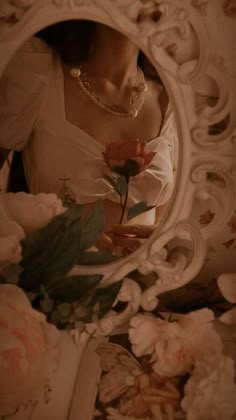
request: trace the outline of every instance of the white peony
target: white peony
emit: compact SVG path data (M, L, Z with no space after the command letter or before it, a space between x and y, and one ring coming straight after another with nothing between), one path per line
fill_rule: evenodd
M43 392L44 386L48 384L50 377L56 366L59 353L59 333L55 327L47 323L45 316L32 308L28 299L23 291L18 287L11 285L0 284L0 393L0 415L10 412L21 405L39 398Z
M236 303L236 273L228 273L226 274L221 274L218 278L217 280L218 286L222 294L225 298L225 299L231 303ZM236 327L236 307L233 307L232 309L223 313L219 319L222 322L229 325Z
M0 268L5 268L3 267L11 263L18 263L21 259L21 247L20 242L25 236L23 229L16 222L5 219L0 219Z
M221 354L222 348L221 340L214 330L211 322L214 318L213 312L207 309L195 311L183 316L177 321L173 322L169 322L162 320L150 315L137 315L130 321L129 338L131 342L133 351L136 356L142 356L148 353L152 355L153 368L155 372L164 377L169 377L190 372L195 362L213 351L218 354Z
M221 292L225 299L231 303L236 303L236 273L228 273L224 274L221 274L218 278L217 280L218 286Z
M66 210L63 206L62 202L54 193L48 194L42 193L35 195L29 194L22 192L17 193L7 193L2 195L3 201L10 215L23 229L26 234L41 228L45 226L50 222L53 217L62 213Z
M234 413L236 413L236 386L234 380L234 362L229 358L224 356L218 357L214 357L214 348L211 357L207 357L196 362L193 372L184 389L185 395L181 403L182 408L186 412L187 420L201 420L205 419L212 420L231 420Z
M225 312L220 316L219 320L224 323L227 324L236 326L236 307L234 307L230 310Z
M139 314L135 316L130 320L129 329L129 339L132 345L132 350L134 354L138 357L149 354L152 354L155 348L155 345L160 335L160 330L163 325L166 325L166 322L152 315L148 314L142 315L144 314Z

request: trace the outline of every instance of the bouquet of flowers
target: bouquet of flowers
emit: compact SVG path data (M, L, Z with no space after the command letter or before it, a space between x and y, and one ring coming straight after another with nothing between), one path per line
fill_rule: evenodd
M1 328L0 365L1 386L0 391L0 413L6 414L20 405L35 401L47 384L51 374L55 368L58 354L58 329L75 329L82 331L88 323L95 322L106 314L111 308L121 288L123 279L104 288L99 287L102 275L76 275L71 271L76 264L95 264L113 261L116 257L109 251L92 250L104 229L104 216L102 204L98 202L87 217L82 217L83 206L72 203L69 208L64 207L63 202L54 194L43 194L34 195L21 192L16 194L10 193L1 195L0 200L0 289L1 311L0 324ZM142 144L136 141L128 152L129 160L124 162L129 170L122 173L123 189L119 197L126 196L122 204L121 223L124 215L128 194L129 177L137 174L151 161L152 155L146 155ZM111 146L105 157L107 163L112 166L111 155ZM111 180L116 190L118 185ZM142 211L147 210L144 205Z
M83 217L83 206L75 204L66 209L55 194L10 194L1 194L0 201L0 334L1 338L0 351L0 413L8 414L20 405L35 401L39 393L44 393L58 358L58 329L76 329L82 332L89 323L97 321L111 309L122 286L123 279L105 287L100 286L102 275L76 275L72 269L77 264L95 264L113 261L118 257L107 251L94 251L93 247L104 230L104 216L102 204L98 202L87 217ZM109 419L143 419L172 420L176 419L197 420L231 420L236 412L235 397L236 392L235 377L235 346L232 337L236 336L236 322L235 307L217 319L211 310L204 308L168 319L160 319L160 313L139 313L130 320L128 328L129 352L124 354L119 348L106 347L98 349L104 372L99 389L100 407ZM130 142L129 151L126 144L116 145L112 143L105 148L104 159L113 173L106 178L119 196L121 205L120 224L124 219L128 198L130 177L139 175L152 160L153 153L147 154L141 141ZM218 286L227 301L236 303L236 273L218 278ZM152 208L144 201L128 209L127 220Z
M3 238L4 244L9 241L9 256L6 255L6 245L2 246L1 264L1 282L12 282L22 288L27 294L34 308L40 310L47 316L47 320L62 329L71 329L99 319L110 309L122 284L122 280L105 288L98 288L102 275L74 275L69 273L76 264L95 264L99 261L111 261L115 258L108 252L94 252L90 249L96 242L104 229L103 210L101 203L97 203L87 218L82 218L82 206L74 205L68 209L64 208L60 200L53 194L40 194L35 196L23 193L3 195L6 208L15 221L2 221L2 229L9 230ZM35 230L37 222L39 229Z
M171 320L158 318L152 314L139 313L130 320L128 331L128 338L116 336L109 342L99 344L97 350L101 360L102 374L98 389L99 390L94 415L97 420L133 420L137 419L146 420L228 420L235 419L236 413L235 354L235 345L226 325L235 313L235 309L217 320L211 310L204 308L184 315L172 316ZM236 286L236 278L234 278L234 291ZM221 330L221 335L216 329Z
M1 379L0 392L0 414L9 414L23 404L34 404L39 395L47 390L49 380L55 368L59 352L59 336L58 329L76 329L82 332L87 323L95 322L110 310L122 285L122 280L105 288L98 288L102 275L74 275L69 273L77 263L88 264L95 264L99 261L112 260L113 254L89 251L103 230L104 225L102 204L98 203L86 218L82 218L82 206L74 205L68 209L64 207L60 199L54 194L43 194L33 195L23 193L2 194L0 198L0 311L0 375Z

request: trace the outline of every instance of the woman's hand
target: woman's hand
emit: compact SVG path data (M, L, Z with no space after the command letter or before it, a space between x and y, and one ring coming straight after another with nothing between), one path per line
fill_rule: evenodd
M110 238L112 240L113 248L120 248L127 254L136 250L143 245L144 241L153 233L157 225L153 224L154 225L128 224L124 224L122 225L113 225L111 229L107 234Z
M115 254L120 254L124 255L133 252L143 245L144 241L152 234L158 225L158 223L149 225L141 224L114 224L114 220L118 220L120 213L120 206L116 203L114 203L108 200L103 201L104 206L105 214L106 225L105 230L100 237L96 243L97 250L107 250L112 252ZM88 203L83 206L84 210L84 217L86 217L91 210L95 203ZM164 206L162 206L157 209L163 210ZM161 219L159 215L156 219L157 220Z

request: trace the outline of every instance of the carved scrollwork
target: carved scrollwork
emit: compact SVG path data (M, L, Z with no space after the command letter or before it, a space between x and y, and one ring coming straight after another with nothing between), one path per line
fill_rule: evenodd
M143 291L137 282L130 278L125 278L123 285L113 306L118 302L126 302L127 305L123 311L118 313L112 311L106 315L107 316L94 324L89 326L90 330L97 335L109 335L116 329L128 322L138 311L141 307L146 311L152 311L158 304L158 297L161 293L181 287L187 283L197 274L201 267L205 256L205 246L201 234L194 224L187 221L179 223L174 229L171 229L152 241L147 256L143 255L133 260L133 270L138 270L141 274L145 276L151 273L156 273L156 279L154 283ZM103 285L116 281L122 275L122 271L129 271L124 263L122 266L106 279ZM174 237L174 243L171 242Z
M141 304L146 311L151 311L157 306L158 302L157 296L164 292L172 290L181 287L187 283L197 274L201 267L205 256L205 248L203 240L199 231L194 225L188 222L181 222L175 227L174 232L168 232L163 235L161 239L167 239L170 234L170 237L175 238L176 246L167 243L165 249L161 251L160 250L159 240L153 242L148 258L148 263L145 267L149 270L147 271L156 273L157 277L154 285L152 285L143 292ZM140 264L138 268L143 273L143 264ZM179 238L180 242L177 239Z
M226 223L230 216L234 203L234 180L229 167L227 164L219 159L215 159L214 161L203 161L197 165L196 165L191 174L191 180L196 185L195 194L196 199L205 201L210 199L213 218L206 226L201 229L204 236L209 236L216 228L219 229Z
M160 3L159 9L162 14L160 19L157 23L156 29L149 40L150 50L153 56L158 58L162 65L162 60L165 64L165 69L176 76L181 83L187 84L199 77L200 74L204 74L208 64L209 50L208 45L206 42L207 32L205 24L199 15L191 7L181 3L175 4L171 2L164 1ZM181 52L181 42L188 54L183 56Z
M1 26L2 28L4 23L5 25L5 29L9 28L10 29L12 25L16 24L22 17L25 13L26 11L32 7L36 0L4 0L1 2L0 9L0 18Z
M193 139L196 143L198 145L207 147L214 142L215 146L223 142L228 141L229 137L233 132L235 128L235 115L236 111L235 98L230 85L228 82L226 77L223 77L224 68L216 62L216 57L209 63L208 72L209 80L211 79L216 86L218 93L216 98L212 97L210 92L205 91L204 94L206 102L203 108L197 115L197 119L195 125L192 130ZM208 105L213 99L214 101L213 106Z
M114 311L110 311L105 317L101 319L97 322L92 324L88 324L87 327L88 331L93 334L105 336L110 335L114 330L127 323L138 311L140 307L141 297L141 289L139 285L133 280L129 278L125 278L123 284L115 302L114 306L119 302L128 303L124 310L119 313Z
M208 4L208 0L192 0L191 3L191 5L195 8L204 16L206 15L206 11Z

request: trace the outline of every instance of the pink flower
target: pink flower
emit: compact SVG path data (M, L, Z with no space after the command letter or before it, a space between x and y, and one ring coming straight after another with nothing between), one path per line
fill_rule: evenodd
M223 273L218 277L217 282L218 286L222 294L227 301L231 303L236 303L236 273ZM219 317L220 321L226 324L232 325L236 326L236 306L235 306L230 310L225 312Z
M32 309L27 297L22 290L15 286L2 284L0 286L0 395L0 414L5 414L21 405L38 398L41 394L45 385L47 385L51 374L55 368L58 356L58 345L59 333L55 327L47 323L44 315Z
M196 362L193 372L184 389L185 395L181 403L183 409L186 413L186 418L189 420L201 420L205 419L214 420L231 420L236 412L236 404L235 400L236 390L235 380L234 364L233 360L223 355L219 357L215 357L214 353L214 349L212 349L212 356Z
M151 152L147 153L145 149L146 144L138 139L137 140L120 143L114 142L106 144L105 153L103 153L104 159L106 163L112 170L120 175L127 176L135 176L146 169L155 155L155 152Z
M42 193L35 195L29 194L22 192L17 193L8 193L1 196L7 209L10 215L23 229L25 233L29 233L42 227L47 225L51 220L55 216L62 213L66 210L63 206L61 201L54 193L48 194Z
M231 303L236 303L236 273L223 273L218 277L217 282L218 286L222 294L227 301Z
M19 226L16 222L5 219L0 219L0 267L3 268L10 263L18 263L21 259L21 247L20 242L25 236L23 229Z
M214 318L213 312L205 308L201 310L192 312L183 316L177 322L168 322L149 315L138 315L133 318L130 323L129 335L134 355L141 356L148 354L152 355L153 368L156 373L164 377L169 377L186 373L190 371L193 366L195 361L212 351L216 352L220 352L222 347L220 339L213 329L211 323Z

